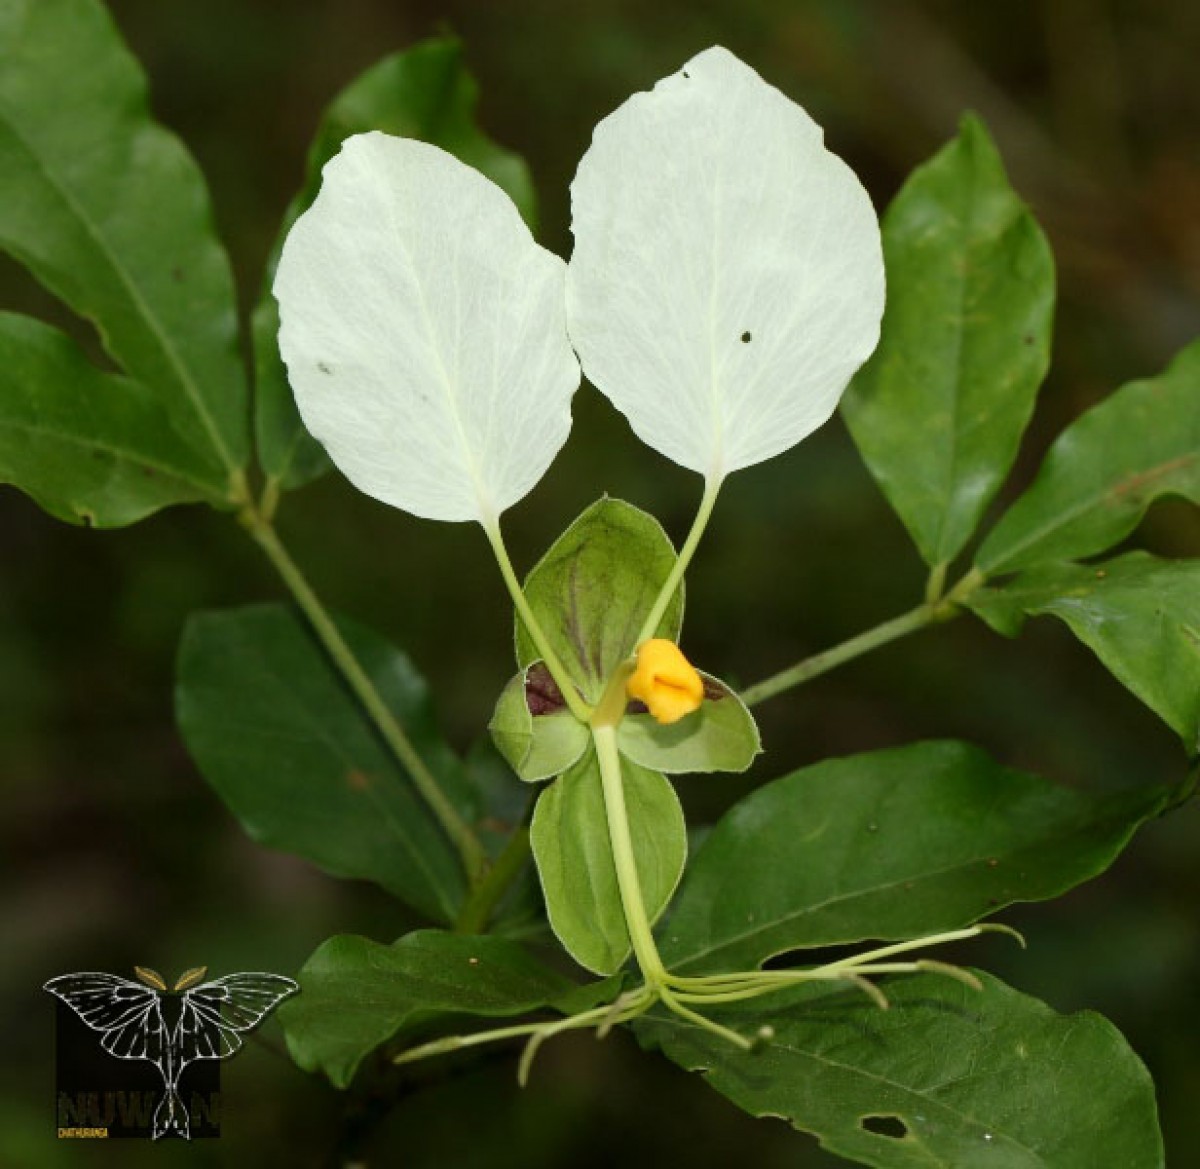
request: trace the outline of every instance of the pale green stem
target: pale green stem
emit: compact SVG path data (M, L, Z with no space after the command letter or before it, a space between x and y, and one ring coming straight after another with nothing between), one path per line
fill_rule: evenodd
M857 657L927 626L940 619L935 605L923 604L913 610L854 637L839 645L808 658L740 692L740 699L749 707L804 683Z
M739 696L746 705L754 705L804 683L868 652L931 625L946 622L961 614L961 603L985 582L985 576L976 568L966 573L951 590L941 595L944 578L944 566L931 575L930 592L938 591L938 598L929 600L906 613L883 623L832 648L812 656L742 691Z
M994 926L990 929L985 925L978 925L904 941L868 951L814 968L812 972L831 972L843 969L855 969L864 964L872 964L880 960L928 946L936 946L977 937L986 932L1009 932L996 930Z
M479 880L486 866L486 854L481 843L446 795L438 781L413 746L409 738L356 658L327 611L279 539L273 527L256 511L247 507L242 516L245 526L275 567L319 640L378 730L387 745L406 771L420 794L458 851L471 885Z
M745 1051L753 1050L755 1043L740 1034L688 1008L676 995L665 986L660 986L659 990L663 1003L672 1011L696 1025L717 1035Z
M694 521L675 563L670 572L641 628L636 644L640 645L654 636L660 621L677 589L694 554L712 513L723 478L710 478L705 480L704 491Z
M491 546L502 576L518 613L551 675L561 691L570 710L579 721L586 723L593 712L579 695L566 670L529 605L514 570L503 539L498 517L492 517L480 522Z
M660 988L665 980L666 972L654 941L642 894L627 814L615 726L607 724L592 728L603 791L610 838L620 895L627 927L635 956L647 983Z

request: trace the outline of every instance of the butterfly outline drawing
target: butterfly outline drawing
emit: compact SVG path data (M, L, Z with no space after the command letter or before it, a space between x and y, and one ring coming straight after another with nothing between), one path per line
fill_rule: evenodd
M103 972L84 972L60 975L47 981L42 988L68 1005L89 1028L101 1033L101 1047L113 1057L128 1060L146 1060L157 1066L165 1091L154 1112L152 1136L155 1141L172 1130L190 1141L189 1113L177 1089L183 1069L197 1060L229 1058L242 1047L242 1035L254 1029L281 1001L300 989L294 980L272 973L236 973L205 982L206 966L185 970L172 987L152 968L135 966L138 982ZM170 1027L162 1010L164 995L181 996L178 1017Z

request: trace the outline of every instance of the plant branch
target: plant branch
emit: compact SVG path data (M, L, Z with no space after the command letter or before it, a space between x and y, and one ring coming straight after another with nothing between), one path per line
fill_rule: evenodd
M946 622L962 614L961 601L983 583L983 575L977 570L971 570L942 598L928 601L901 615L853 637L838 645L808 658L742 691L739 698L749 707L802 684L849 661L928 626Z
M495 860L487 869L464 903L454 927L456 934L475 934L484 932L497 906L524 867L531 853L529 825L524 823L516 828Z
M317 636L394 755L409 775L418 791L458 851L472 888L482 880L487 861L486 853L479 839L451 802L347 644L327 610L289 554L271 523L258 509L248 505L241 513L242 522L276 569Z

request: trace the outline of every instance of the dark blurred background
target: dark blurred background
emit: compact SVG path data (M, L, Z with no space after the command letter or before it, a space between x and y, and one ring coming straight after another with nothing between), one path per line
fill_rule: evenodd
M378 56L448 27L460 34L483 91L481 118L490 133L528 158L542 195L543 243L569 254L567 185L596 120L712 42L725 44L812 112L883 208L908 171L952 134L961 110L976 109L994 130L1016 186L1035 208L1058 256L1061 291L1055 362L1008 496L1028 481L1044 448L1066 422L1128 378L1154 373L1200 329L1200 7L1190 0L1053 0L966 5L942 0L710 0L706 2L373 0L110 0L117 21L149 73L157 115L184 137L205 168L247 305L323 103ZM0 1165L323 1165L336 1147L349 1102L281 1057L277 1028L225 1067L225 1137L199 1145L54 1141L51 1000L38 989L47 976L75 969L296 969L325 935L354 930L388 941L411 924L382 894L253 845L197 775L172 725L173 655L183 620L195 609L281 596L270 570L228 517L178 508L122 533L64 527L7 487L0 494L0 768L6 793L0 852L7 864L0 970L5 1052L0 1064ZM1176 740L1056 625L1037 621L1013 644L967 619L899 644L760 708L767 753L751 779L697 778L683 785L692 817L710 821L748 786L819 758L929 737L967 737L1008 763L1094 790L1180 778L1185 764ZM690 577L686 644L693 661L745 684L911 606L924 585L921 565L836 421L794 451L732 480ZM753 1122L674 1067L641 1056L629 1037L552 1043L521 1093L508 1053L471 1070L436 1069L376 1133L372 1164L499 1166L646 1164L817 1166L841 1164L777 1121ZM1108 875L1056 902L1005 913L1031 940L1028 954L985 940L963 954L1064 1011L1095 1007L1120 1026L1156 1076L1171 1164L1193 1164L1200 1147L1199 813L1189 806L1145 830ZM480 734L511 665L508 604L477 529L420 522L355 494L333 476L285 501L280 526L325 599L402 644L434 684L448 737L464 750ZM678 539L689 521L699 482L638 444L608 405L587 387L577 397L575 433L546 481L508 517L514 559L526 567L577 511L605 490L653 510ZM1132 542L1163 555L1200 555L1198 511L1167 503L1154 509ZM0 270L3 307L50 312L44 296L10 265Z

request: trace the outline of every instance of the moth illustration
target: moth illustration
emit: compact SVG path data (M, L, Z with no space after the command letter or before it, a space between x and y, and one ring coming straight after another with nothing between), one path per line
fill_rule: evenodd
M46 982L43 988L66 1003L88 1027L101 1033L102 1048L119 1059L151 1061L159 1070L165 1090L153 1116L153 1140L173 1131L190 1140L188 1111L177 1089L183 1068L200 1059L225 1059L240 1050L243 1034L255 1028L280 1001L299 990L294 980L272 973L238 973L203 982L207 967L190 968L170 987L154 969L136 966L137 982L106 973L88 972L61 975Z

